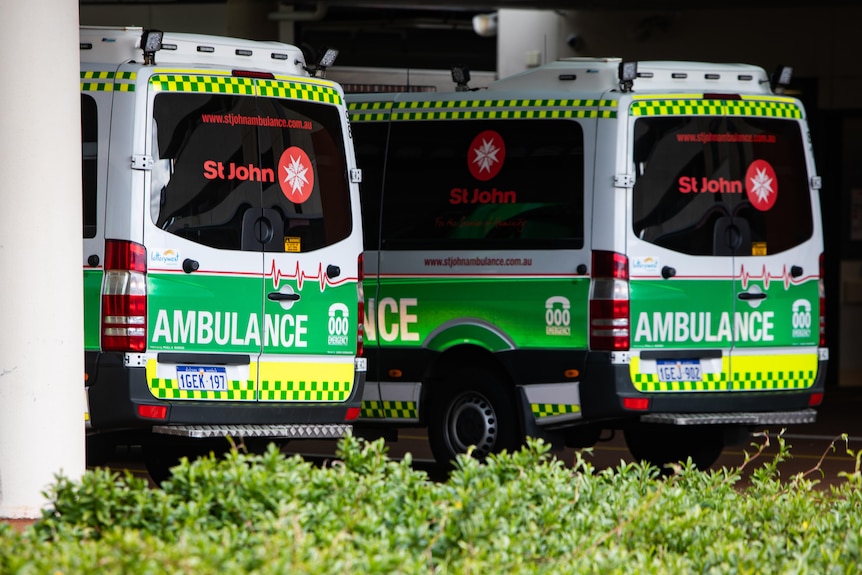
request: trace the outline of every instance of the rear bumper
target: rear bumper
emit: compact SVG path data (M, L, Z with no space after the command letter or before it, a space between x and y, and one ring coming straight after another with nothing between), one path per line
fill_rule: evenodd
M124 355L120 353L87 352L85 356L86 370L89 376L87 391L90 427L93 431L150 430L156 426L166 427L161 433L190 436L188 430L178 434L179 426L203 426L213 431L216 425L236 429L240 426L341 425L347 423L348 410L354 407L357 415L360 407L366 371L355 369L354 383L347 401L335 403L311 402L267 402L245 401L165 400L155 398L148 388L145 367L129 367L124 364ZM143 417L139 414L139 406L162 406L166 408L164 418L154 419ZM287 435L273 435L274 429L267 432L269 437L301 437L303 430L285 428L279 432ZM245 427L250 434L253 428Z
M757 389L709 391L665 391L650 393L637 390L633 384L629 365L625 363L612 363L610 353L590 353L586 361L585 372L580 391L584 420L636 420L684 425L701 424L724 424L733 423L755 425L814 422L813 408L820 402L812 399L824 393L828 359L818 359L816 378L811 386L800 389ZM640 400L641 409L626 409L626 400Z

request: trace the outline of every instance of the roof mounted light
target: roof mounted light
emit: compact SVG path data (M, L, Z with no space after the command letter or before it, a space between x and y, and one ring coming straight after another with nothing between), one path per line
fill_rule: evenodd
M317 60L316 64L310 65L302 65L303 69L313 77L324 78L327 68L333 65L338 54L339 53L337 49L327 48L322 56ZM308 56L315 53L315 51L307 46L303 51L306 55L306 60L310 59ZM302 64L300 60L296 60L296 64ZM272 54L272 58L276 58L276 54Z
M619 64L618 74L620 85L620 90L623 92L628 92L632 91L634 81L637 76L637 61L624 61Z
M452 79L456 84L456 91L460 92L463 91L472 91L468 84L471 78L469 69L466 66L460 65L452 67L451 72Z
M145 65L151 65L155 64L155 53L160 50L162 47L163 32L158 30L145 30L142 35L141 40L141 48L143 52Z
M784 91L785 88L789 85L791 81L793 68L791 66L779 65L770 78L770 83L772 90L779 93Z

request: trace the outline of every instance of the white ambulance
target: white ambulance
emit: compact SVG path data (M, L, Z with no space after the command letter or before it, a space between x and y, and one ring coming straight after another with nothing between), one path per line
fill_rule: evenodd
M83 175L86 391L89 400L88 428L92 442L119 432L141 433L150 474L161 479L176 456L207 444L206 438L332 438L344 435L358 416L365 373L362 351L362 238L358 191L359 179L341 86L321 78L328 62L309 63L294 45L128 28L81 27L80 36Z
M744 439L752 428L812 422L823 396L828 350L824 347L823 250L818 178L803 104L782 94L779 81L753 65L683 62L628 62L610 59L565 59L474 90L464 79L452 93L348 94L358 160L364 174L366 356L370 362L361 422L381 433L410 425L427 426L435 457L444 463L473 445L478 456L519 445L527 435L546 437L560 445L587 446L619 429L635 457L658 464L689 458L703 468L713 463L727 444Z

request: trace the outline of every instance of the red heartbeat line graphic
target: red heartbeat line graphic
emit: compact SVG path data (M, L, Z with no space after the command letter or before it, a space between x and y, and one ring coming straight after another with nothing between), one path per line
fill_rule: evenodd
M279 285L283 279L289 279L296 280L297 284L297 288L301 290L305 280L318 281L320 285L320 291L323 292L327 285L331 285L327 276L323 271L322 263L319 264L317 274L313 275L307 274L301 270L299 262L297 262L295 271L291 274L286 274L276 267L276 263L273 259L270 271L264 276L268 278L272 277L274 289L278 289Z
M763 282L764 288L768 289L770 282L774 280L780 280L784 283L784 288L788 289L790 285L794 280L789 273L786 264L782 268L782 273L778 275L772 275L767 273L765 264L759 276L751 274L745 270L745 266L741 265L740 276L743 290L748 288L748 283L752 280L759 280Z

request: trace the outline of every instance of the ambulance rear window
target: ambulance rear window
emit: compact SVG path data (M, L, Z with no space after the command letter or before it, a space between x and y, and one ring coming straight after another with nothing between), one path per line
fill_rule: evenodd
M161 93L156 96L154 108L154 167L152 171L151 215L155 224L168 232L195 242L222 249L252 251L311 251L334 244L348 237L352 230L351 206L340 115L336 107L315 102L217 94Z
M632 218L634 235L646 241L679 252L695 255L767 255L789 250L813 236L813 220L802 134L798 122L774 118L734 117L650 117L638 119L635 129L634 155L636 175Z
M566 120L471 120L467 121L405 121L391 123L385 179L383 183L381 240L383 249L442 249L449 250L582 248L584 240L584 179L583 134L579 123ZM364 199L373 210L380 202L365 198L375 191L366 185ZM357 146L363 146L361 130L357 135Z

